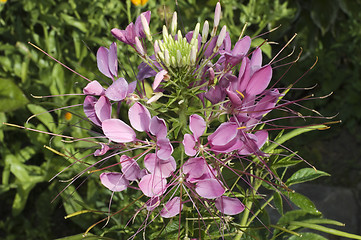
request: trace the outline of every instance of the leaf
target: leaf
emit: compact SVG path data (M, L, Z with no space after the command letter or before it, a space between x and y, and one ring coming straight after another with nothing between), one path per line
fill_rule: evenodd
M65 14L61 13L61 15L60 15L63 20L69 25L77 28L83 32L86 33L88 29L87 28L86 24L80 21L79 21L73 17Z
M317 1L312 1L311 12L310 14L311 18L315 24L321 31L322 35L329 31L330 27L334 24L337 17L338 7L338 5L335 0L332 1L328 0L319 0Z
M0 112L8 112L13 111L19 108L24 106L28 101L27 99L20 88L11 80L7 79L0 79Z
M262 43L264 44L260 47L263 53L266 54L267 57L271 59L272 55L272 50L271 45L264 41L266 40L261 38L255 38L257 39L253 39L251 43L251 47L257 47L261 45Z
M281 195L277 192L276 191L273 195L274 199L273 200L275 206L278 212L282 215L283 215L283 203Z
M32 104L28 104L27 106L30 112L32 112L50 131L55 132L56 128L53 117L52 116L47 110L42 107L38 105Z
M325 176L329 176L331 175L327 173L319 170L316 170L312 168L304 168L299 170L295 173L286 181L286 185L290 186L296 184L314 180L320 177Z
M291 236L288 240L327 240L327 239L317 234L313 233L306 232L302 232L301 235L302 236L294 236L296 235Z
M321 215L321 214L316 208L313 202L307 197L301 194L294 192L283 192L295 205L304 210L312 214L317 214Z

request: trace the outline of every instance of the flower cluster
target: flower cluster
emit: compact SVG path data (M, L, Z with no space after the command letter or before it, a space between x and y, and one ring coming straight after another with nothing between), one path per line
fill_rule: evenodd
M219 1L216 6L213 28L210 29L208 21L204 22L201 30L198 22L193 30L183 36L181 31L177 29L177 14L174 13L170 29L163 25L162 39L154 40L149 27L151 12L141 13L134 24L130 23L125 30L111 29L112 35L121 42L132 47L142 60L138 68L137 80L129 82L118 75L117 45L113 42L109 48L100 47L97 53L98 70L113 81L106 90L98 81L91 81L83 90L86 96L84 102L84 112L88 119L101 130L101 135L107 139L93 154L100 157L111 151L113 155L120 155L121 172L103 172L100 176L101 183L113 192L125 191L129 186L140 191L148 198L142 209L158 212L163 218L170 218L180 214L184 206L195 208L199 213L197 201L211 209L212 213L220 216L240 214L246 207L236 195L222 173L226 169L241 178L240 172L230 167L233 162L261 158L266 155L261 149L268 139L268 131L264 130L262 118L275 108L282 94L275 88L268 88L272 75L272 65L262 65L262 52L260 48L251 49L251 38L247 36L241 37L233 46L225 25L218 31L221 8ZM118 109L127 105L128 117L119 118L118 114L112 113L113 108ZM145 150L139 154L135 154L136 150Z

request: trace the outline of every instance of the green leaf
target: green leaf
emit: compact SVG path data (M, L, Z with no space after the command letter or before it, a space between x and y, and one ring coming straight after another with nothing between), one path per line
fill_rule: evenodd
M87 28L86 24L80 21L79 21L73 17L62 13L61 15L60 15L63 20L69 25L77 28L83 32L87 32L88 29Z
M271 45L264 41L266 40L261 38L257 38L252 40L251 47L257 47L261 45L263 42L263 45L261 47L262 52L267 55L267 57L271 59L272 55L272 50Z
M27 99L19 87L12 81L8 79L0 79L0 112L8 112L13 111L19 108L24 106L28 101Z
M290 200L291 201L297 206L302 209L312 214L317 214L321 215L321 214L316 208L313 202L307 197L301 194L294 192L282 192L286 195L284 196L288 196Z
M293 225L311 229L320 231L325 232L330 234L344 237L354 239L359 239L361 240L361 236L359 235L352 234L337 230L319 225L310 223L295 221L293 221L289 223L292 225Z
M303 133L304 133L315 130L322 130L326 128L327 128L327 126L322 124L319 125L307 126L301 128L295 129L283 135L273 143L265 149L264 150L265 153L273 153L271 152L285 142Z
M296 236L294 235L287 239L290 240L327 240L327 239L317 234L313 233L306 232L302 232L301 235L302 236Z
M30 112L32 112L50 131L55 132L56 128L53 117L52 116L47 110L42 107L38 105L32 104L28 104L27 106Z
M79 234L65 237L56 239L57 240L93 240L102 239L107 240L105 239L109 239L111 238L102 237L94 235L90 233L88 233L85 237L83 234Z
M311 11L310 15L315 24L321 31L322 35L323 35L328 31L329 31L330 27L334 24L337 17L338 7L338 5L335 0L332 1L328 0L320 0L316 1L312 1Z
M273 195L274 199L273 200L275 206L278 212L282 215L283 215L283 203L281 195L277 192L276 191Z
M296 184L314 180L320 177L325 176L331 176L328 173L311 168L303 168L294 173L286 182L286 185L289 186Z

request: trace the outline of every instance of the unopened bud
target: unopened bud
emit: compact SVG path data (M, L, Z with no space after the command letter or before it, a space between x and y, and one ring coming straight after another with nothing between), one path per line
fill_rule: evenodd
M197 48L196 46L192 46L190 54L190 63L192 66L195 65L197 53Z
M217 40L215 49L220 47L222 44L226 36L226 33L227 29L225 25L222 28Z
M157 92L153 94L155 95L151 97L147 102L147 104L150 104L157 101L159 98L163 96L163 93L161 92Z
M135 46L137 51L141 56L145 56L146 55L143 47L142 44L137 36L135 38Z
M204 22L202 33L202 43L205 43L207 41L209 30L209 24L207 20Z
M182 56L180 51L178 49L177 52L177 66L181 67L182 65Z
M163 39L165 43L168 42L168 37L169 37L167 28L164 24L163 26Z
M171 25L171 34L174 36L176 34L177 28L177 13L175 12L174 11Z
M149 24L145 16L143 15L145 14L141 14L140 17L141 17L141 21L143 28L144 32L146 36L149 41L152 41L152 38L149 27Z
M181 41L182 39L183 38L180 30L178 30L177 35L178 41Z
M159 43L158 45L158 40L156 40L154 44L154 52L156 56L157 54L160 50Z
M193 30L193 34L192 39L198 39L199 32L200 28L200 23L197 23L194 32Z
M157 55L163 63L165 60L163 52L160 51L160 53L159 51Z
M171 66L170 65L170 58L169 51L166 49L165 48L164 55L164 62L167 67Z
M216 28L218 27L220 19L221 11L221 7L220 2L217 2L215 10L214 21L214 26L212 27Z

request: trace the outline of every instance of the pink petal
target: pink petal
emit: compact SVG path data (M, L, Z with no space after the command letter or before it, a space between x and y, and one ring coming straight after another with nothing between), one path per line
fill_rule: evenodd
M196 114L194 114L189 117L190 124L189 122L189 127L194 136L194 139L198 140L200 136L202 136L206 128L206 123L204 119L200 116Z
M166 191L167 187L166 185L167 183L166 179L152 174L147 174L149 175L145 175L138 184L140 189L143 193L145 195L149 197L152 197L161 195Z
M186 161L183 166L183 173L187 175L188 173L188 178L198 178L208 172L208 169L207 164L204 158L203 157L200 157L196 158L191 158Z
M202 180L197 182L195 190L200 196L209 199L213 199L221 196L224 194L225 190L222 184L216 179L210 179L206 180Z
M179 214L182 209L183 205L181 205L180 198L178 197L174 197L174 198L170 200L166 203L164 207L160 212L160 216L161 216L164 218L170 218L175 216Z
M240 95L236 92L230 91L228 87L226 90L226 91L229 98L229 99L234 107L238 107L241 106L243 101L242 100Z
M131 126L135 129L140 132L147 131L145 132L149 132L149 126L151 117L150 113L146 107L141 104L137 102L129 109L128 114Z
M97 81L95 80L89 83L88 83L86 87L84 87L83 92L84 94L89 95L97 95L95 96L103 95L104 93L104 89L100 83Z
M112 78L112 76L109 70L109 66L108 59L109 50L108 49L104 47L100 47L97 52L97 64L99 71L105 75L106 76L110 78Z
M137 162L133 159L126 155L122 155L120 158L121 168L122 166L122 171L126 179L130 181L136 181L134 180L140 179L140 174L141 170Z
M135 90L137 85L137 81L134 81L128 84L128 88L127 95L128 95L134 92Z
M162 138L157 140L157 146L158 148L156 152L157 157L163 160L168 160L173 152L173 147L170 142L169 139L165 138Z
M262 52L260 48L259 47L253 52L252 57L250 62L251 68L251 76L257 71L261 68L262 64Z
M208 142L210 142L210 144L217 146L222 146L226 145L230 142L234 140L237 136L238 130L238 126L236 123L230 122L224 122L226 123L222 123L216 130L216 131L209 136L208 137Z
M115 42L114 42L110 45L109 49L108 60L108 66L109 70L112 75L113 76L117 77L118 75L118 68L117 51L117 47Z
M189 134L186 134L185 133L183 142L184 148L186 155L190 156L194 156L197 152L194 148L195 148L196 141L195 141L193 136Z
M85 114L88 118L91 121L95 124L99 126L103 125L102 124L102 123L98 118L96 115L95 110L95 105L98 100L98 99L92 96L86 96L83 105L83 109Z
M110 190L116 192L122 191L126 189L129 184L129 181L125 179L123 174L116 172L106 172L101 174L100 175L100 179L102 184Z
M267 87L272 77L272 69L270 65L268 65L255 72L253 75L246 89L246 93L254 96L259 94L263 92Z
M133 129L127 125L127 124L122 121L118 119L110 119L103 121L102 126L103 131L106 137L112 141L119 143L123 143L135 141L136 139L136 135Z
M105 96L101 96L97 102L96 102L94 106L96 115L101 122L102 122L105 120L110 119L111 115L111 109L112 111L111 105L109 101Z
M176 163L173 157L171 157L167 160L162 160L157 157L155 153L150 153L145 156L144 161L144 165L147 169L151 173L160 177L165 178L169 177L176 169Z
M245 136L247 136L247 138L244 142L244 147L239 151L237 152L241 155L249 155L258 152L263 145L264 145L268 138L268 132L263 130L259 131L258 131L254 134L249 133Z
M110 100L115 101L120 101L124 99L127 95L128 89L128 85L127 81L123 78L120 78L118 79L112 83L106 91L105 94Z
M146 37L144 33L143 26L141 22L141 18L140 15L139 15L136 20L135 25L135 32L136 36L141 37L139 38L144 38ZM142 13L141 12L146 19L149 25L151 15L151 11L147 11Z
M154 81L152 85L153 90L155 90L159 85L164 78L164 74L165 76L168 72L166 70L162 70L156 74Z
M155 116L151 119L149 128L150 132L158 138L166 138L167 134L167 129L165 121L163 119L159 118L156 116Z
M146 203L146 208L148 211L152 211L157 207L159 206L160 202L159 196L157 196L150 198Z
M216 208L221 212L224 214L229 215L235 215L241 213L245 208L244 204L238 199L236 198L232 198L225 196L221 196L221 197L216 199L215 204Z
M105 154L109 150L109 146L105 144L101 143L100 146L101 144L101 149L97 149L94 153L94 156L101 156Z

